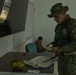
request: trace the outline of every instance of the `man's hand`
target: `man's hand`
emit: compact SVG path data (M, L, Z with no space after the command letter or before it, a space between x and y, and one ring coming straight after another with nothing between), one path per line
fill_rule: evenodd
M52 50L53 52L57 53L58 51L58 47L53 47Z
M58 56L58 47L53 47L52 51L55 53L55 56Z

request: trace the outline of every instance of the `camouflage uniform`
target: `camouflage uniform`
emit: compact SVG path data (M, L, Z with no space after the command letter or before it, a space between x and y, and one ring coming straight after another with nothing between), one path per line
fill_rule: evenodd
M76 55L68 55L70 54L67 54L71 52L76 51L76 20L69 17L68 16L67 20L66 20L60 25L58 24L55 29L55 34L56 32L54 44L57 45L59 50L58 51L58 67L59 75L76 75ZM63 53L67 53L66 55Z
M76 75L76 53L71 54L71 52L76 52L76 20L68 16L67 17L61 24L57 24L56 28L55 29L55 35L54 42L52 42L54 46L58 47L58 69L59 75ZM53 17L57 14L64 11L65 13L68 9L68 7L67 6L63 7L62 3L58 3L54 5L50 11L51 11L51 14L48 15L49 18Z

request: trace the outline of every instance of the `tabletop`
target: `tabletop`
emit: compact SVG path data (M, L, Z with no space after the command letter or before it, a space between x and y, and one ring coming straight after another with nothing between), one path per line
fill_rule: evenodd
M10 64L12 60L23 60L21 61L25 60L29 60L37 56L50 56L51 58L55 56L55 54L47 51L46 52L38 53L31 53L17 52L9 52L4 55L5 56L0 57L0 72L15 72L28 73L28 70L39 70L41 74L42 73L49 73L47 74L53 73L54 65L49 66L51 67L45 68L39 68L41 67L37 68L31 66L25 65L26 66L22 69L24 70L13 70Z

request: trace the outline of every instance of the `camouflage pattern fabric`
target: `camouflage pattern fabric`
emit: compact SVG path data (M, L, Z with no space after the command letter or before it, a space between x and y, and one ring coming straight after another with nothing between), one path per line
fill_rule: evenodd
M58 24L55 29L55 38L53 44L55 44L55 46L58 46L58 69L59 75L76 75L76 55L64 55L64 53L67 53L75 51L76 53L76 20L72 18L71 19L68 15L68 18L61 24L60 25Z
M58 69L59 75L76 75L76 55L66 55L62 56L64 55L59 55L58 60Z
M50 19L51 18L58 14L58 13L65 12L69 10L68 6L63 6L63 4L61 3L57 3L53 6L52 7L50 10L51 14L47 15Z

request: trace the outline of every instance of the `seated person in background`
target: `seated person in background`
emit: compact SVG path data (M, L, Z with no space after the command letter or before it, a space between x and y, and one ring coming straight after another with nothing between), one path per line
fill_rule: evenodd
M43 39L40 35L37 40L36 39L35 44L37 48L37 52L44 52L46 50L42 45L42 41Z

